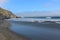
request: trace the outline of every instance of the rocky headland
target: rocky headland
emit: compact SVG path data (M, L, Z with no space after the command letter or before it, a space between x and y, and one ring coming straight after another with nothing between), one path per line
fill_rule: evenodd
M6 10L2 8L0 8L0 40L30 40L30 39L21 35L19 35L12 31L7 28L10 27L10 23L3 19L5 19L16 18L18 16L14 15L11 11Z

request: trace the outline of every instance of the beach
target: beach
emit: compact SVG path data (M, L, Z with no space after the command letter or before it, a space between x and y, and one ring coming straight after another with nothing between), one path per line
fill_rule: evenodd
M8 21L4 20L0 20L0 40L30 40L30 39L21 35L19 35L12 31L7 28L10 27L10 23Z
M31 40L60 40L60 24L54 23L45 23L47 24L43 23L33 22L26 22L22 21L24 22L20 21L8 21L11 23L11 27L9 29L15 32L20 35L20 34L25 36L26 37L31 38Z
M60 24L58 24L54 22L41 22L43 23L36 22L32 22L28 21L30 22L26 21L21 21L7 20L1 20L0 23L1 23L0 26L0 40L60 40Z

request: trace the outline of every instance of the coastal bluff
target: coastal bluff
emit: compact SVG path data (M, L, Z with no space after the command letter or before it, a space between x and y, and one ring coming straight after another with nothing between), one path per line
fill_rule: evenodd
M0 19L4 19L15 18L17 17L15 14L8 10L4 9L0 7Z
M10 30L9 31L9 27L11 27L10 23L6 20L3 19L17 18L17 16L10 11L2 8L0 8L0 40L30 40L30 39L24 36L16 34L16 33Z

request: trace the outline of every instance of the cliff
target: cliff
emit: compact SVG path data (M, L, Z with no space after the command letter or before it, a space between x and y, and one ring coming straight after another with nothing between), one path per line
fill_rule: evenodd
M18 17L11 12L11 11L1 8L0 9L0 18L15 18Z

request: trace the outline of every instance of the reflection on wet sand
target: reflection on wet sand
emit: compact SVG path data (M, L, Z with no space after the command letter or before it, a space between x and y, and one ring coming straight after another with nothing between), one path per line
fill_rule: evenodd
M10 22L9 24L6 20L0 20L0 40L30 40L30 39L25 37L21 35L16 34L16 33L9 30L8 27L10 26Z

